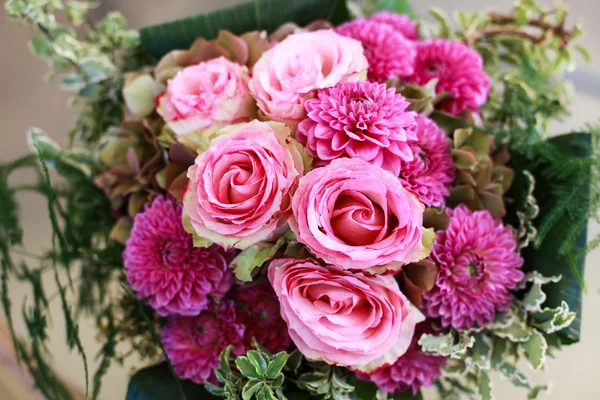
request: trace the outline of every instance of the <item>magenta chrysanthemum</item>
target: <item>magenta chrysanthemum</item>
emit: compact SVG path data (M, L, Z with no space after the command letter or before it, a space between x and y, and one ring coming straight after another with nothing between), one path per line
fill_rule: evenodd
M430 119L419 114L416 119L416 126L414 130L418 139L409 143L413 154L413 160L402 162L399 176L404 186L414 192L425 205L432 207L445 206L444 197L449 194L449 189L454 178L454 162L449 150L451 144L442 130Z
M236 355L244 354L246 350L244 343L244 325L236 321L235 303L231 300L225 298L220 300L219 304L211 301L208 308L198 316L194 317L172 316L163 330L161 342L170 361L177 375L183 379L189 379L199 384L206 382L217 383L213 371L218 365L218 359L221 351L230 344L234 346L232 353Z
M433 332L429 327L427 322L423 322L416 326L415 334L409 348L406 353L399 358L395 363L378 370L373 374L367 375L362 373L357 375L359 379L372 382L376 384L378 388L393 394L400 394L412 389L413 396L417 394L421 387L428 387L432 385L437 377L441 376L441 370L447 361L446 357L427 354L422 351L418 341L423 333L431 333Z
M257 342L269 350L274 353L287 350L291 344L291 339L288 333L286 322L281 317L279 301L273 289L268 281L260 282L234 287L230 292L231 297L237 302L239 306L237 312L239 319L246 327L245 336L245 343L249 348L252 344L252 339L255 338Z
M397 31L390 25L369 20L361 19L358 19L345 23L336 28L336 32L359 41L363 44L365 55L369 63L368 78L371 81L382 82L394 77L406 77L412 75L414 71L414 62L416 54L415 45L409 40L405 38L403 34Z
M232 271L228 268L229 254L216 245L206 248L194 247L192 235L186 232L182 224L182 205L173 200L158 196L150 206L146 207L145 211L136 215L130 237L127 242L123 256L126 276L133 290L137 292L138 298L143 299L161 315L166 316L170 314L197 315L207 306L209 296L222 297L231 287L233 280Z
M494 219L490 212L486 210L473 212L462 204L456 208L447 210L450 220L448 228L444 231L437 232L431 256L432 260L438 265L439 271L434 288L423 295L423 305L426 315L432 318L441 318L442 325L446 327L451 326L455 328L471 328L476 324L482 326L491 321L497 312L505 311L511 304L514 295L510 292L523 278L523 273L520 269L524 260L518 255L516 239L511 228L503 226L501 219Z
M406 14L400 14L384 10L373 14L368 20L389 25L397 31L403 34L406 39L415 40L419 39L417 24Z
M405 111L410 103L392 88L388 89L385 84L372 83L360 81L342 84L335 87L319 90L316 97L306 101L305 106L308 116L299 124L296 137L298 141L305 145L310 155L316 159L315 165L323 166L340 157L358 158L390 171L397 176L400 172L401 161L411 161L413 157L409 142L417 139L414 129L416 113Z
M436 93L449 92L454 98L443 103L442 109L452 114L457 115L466 110L477 111L486 102L490 87L490 78L483 70L483 62L481 56L474 50L459 42L440 39L434 39L420 42L416 45L417 52L414 67L414 74L406 80L424 85L433 79L438 79L436 86Z

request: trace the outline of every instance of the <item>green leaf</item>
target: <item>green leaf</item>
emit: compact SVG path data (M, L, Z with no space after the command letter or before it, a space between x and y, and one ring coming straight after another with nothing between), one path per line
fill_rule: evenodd
M584 59L586 63L590 63L592 60L592 56L590 51L587 47L580 45L575 45L574 48Z
M439 37L446 38L450 38L452 31L450 27L450 23L448 17L442 9L434 7L429 9L429 14L435 19L439 26L439 30L438 33Z
M544 365L546 353L548 348L548 345L543 334L536 330L534 332L527 342L523 343L522 348L525 353L530 364L532 368L536 370L540 368Z
M492 391L492 383L490 378L488 374L482 369L480 372L479 382L478 387L479 385L479 393L481 396L482 400L493 400Z
M267 358L261 353L255 350L251 350L247 352L247 356L250 361L254 366L257 372L260 376L264 376L266 370L268 365L267 362Z
M176 21L141 29L141 40L143 44L152 55L158 58L172 50L179 49L186 49L199 37L210 39L215 38L220 30L228 30L235 34L241 34L255 30L264 30L271 32L286 22L293 22L301 26L318 19L328 20L334 24L339 24L351 18L345 0L255 0L248 3Z
M257 373L257 370L252 362L247 357L241 356L236 358L235 362L237 367L244 376L250 378L258 378L262 376L262 374Z
M418 19L417 15L412 5L411 0L380 0L378 6L377 4L376 10L387 10L395 12L401 14L407 14L413 19Z
M242 398L243 400L247 400L251 399L254 394L260 389L263 382L259 380L256 380L252 379L247 382L244 386L242 390Z
M567 303L564 300L559 307L553 308L546 308L538 312L532 312L531 314L533 319L531 324L546 333L551 333L558 332L570 326L574 321L576 317L576 313L570 311Z
M532 329L523 322L519 321L514 321L512 324L506 327L495 330L494 333L497 337L506 338L513 342L523 342L527 341L530 337L532 333Z
M294 350L290 355L286 364L286 369L289 369L296 374L301 365L303 357L302 352L301 354L298 350Z
M289 356L287 352L280 352L273 356L267 367L265 374L267 378L271 379L275 379L279 374L282 370L288 360Z
M580 169L566 169L563 163L577 159L582 161L592 154L591 135L587 133L572 133L551 138L544 145L548 147L545 152L554 155L541 163L539 152L535 153L533 159L528 155L515 152L511 154L511 166L518 170L528 170L535 176L536 184L534 195L540 205L539 215L534 222L538 230L535 246L530 246L521 252L525 260L523 269L528 272L537 271L544 276L562 276L561 281L544 285L543 291L546 295L545 307L555 308L560 307L563 301L567 303L569 311L576 313L575 320L559 332L562 342L567 344L579 341L580 334L584 264L585 257L574 258L573 254L583 253L586 247L587 237L586 221L581 219L587 219L587 209L581 210L575 218L572 212L563 212L564 209L573 210L568 206L575 203L585 205L589 202L592 175ZM521 198L523 194L519 192L518 184L507 195L511 198ZM570 190L567 196L551 189L559 187L572 188L577 185L576 189ZM566 245L573 246L569 251L565 250ZM556 172L552 175L548 174L551 170Z
M473 346L471 351L472 357L471 362L480 369L485 370L490 369L491 365L492 349L490 338L488 336L481 333L477 333L472 336L475 338L475 342Z
M248 282L252 281L252 270L261 266L268 260L272 258L279 248L271 244L261 248L256 246L250 247L239 253L230 264L230 267L234 269L236 278L242 281Z
M182 396L175 379L171 374L167 362L163 362L154 366L142 369L135 374L130 380L126 396L126 400L182 400ZM212 395L202 386L187 380L181 382L183 391L188 400L201 399L216 399L220 398Z
M474 346L475 338L466 333L462 332L450 331L449 333L442 335L423 334L418 343L424 352L456 358L462 358L468 349Z

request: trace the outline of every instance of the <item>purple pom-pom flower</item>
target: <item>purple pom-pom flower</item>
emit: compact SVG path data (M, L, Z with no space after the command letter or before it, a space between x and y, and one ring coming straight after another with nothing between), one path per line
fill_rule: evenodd
M336 32L341 35L355 39L362 43L369 66L368 73L368 80L378 82L384 82L391 78L398 77L402 78L412 75L414 71L414 62L416 54L416 50L415 45L402 34L391 26L385 23L381 23L371 20L357 19L345 23L336 28Z
M408 40L415 40L419 39L417 24L406 14L400 14L386 10L382 10L373 14L368 20L389 25L392 27L398 32L402 33Z
M414 74L406 79L410 82L414 82L420 85L425 85L434 78L438 80L435 87L436 93L448 92L453 98L445 102L441 105L443 110L456 116L466 110L477 112L487 99L491 84L490 78L483 70L483 59L477 52L461 42L438 39L419 41L416 46L417 52L414 65Z
M512 229L503 225L501 219L495 219L488 210L471 212L465 205L460 205L454 209L447 209L450 220L448 229L436 232L436 237L430 258L438 265L439 271L434 288L423 295L423 310L429 318L441 318L441 322L444 327L451 326L458 329L470 328L476 325L483 326L494 319L495 314L508 309L514 297L511 291L516 288L523 278L522 266L523 260L517 252L517 241Z
M183 379L189 379L199 384L206 382L217 383L214 370L218 365L219 356L222 350L229 345L233 346L232 354L236 356L244 354L246 350L244 343L244 325L237 321L236 309L234 302L224 297L218 304L212 301L206 310L197 317L172 316L163 330L161 341L168 357L177 375Z
M173 314L188 315L197 315L207 307L210 296L221 297L228 291L233 282L233 273L227 266L232 255L215 245L208 248L194 247L192 235L185 231L182 222L182 205L171 198L158 197L144 211L136 215L130 237L127 242L123 256L127 280L139 298L144 300L162 316Z
M403 161L401 167L399 176L404 186L413 191L426 206L437 207L445 205L444 197L448 196L450 187L454 178L454 164L450 149L451 143L442 130L430 119L419 114L416 119L417 124L414 129L417 139L409 143L413 156L412 161Z
M317 97L306 101L305 106L308 116L299 124L296 139L305 145L310 155L314 157L316 166L323 166L335 159L344 157L361 159L391 172L397 176L400 172L401 161L410 161L414 158L409 142L418 139L414 130L416 113L406 111L410 103L392 88L388 89L385 84L360 81L342 84L335 87L318 90Z

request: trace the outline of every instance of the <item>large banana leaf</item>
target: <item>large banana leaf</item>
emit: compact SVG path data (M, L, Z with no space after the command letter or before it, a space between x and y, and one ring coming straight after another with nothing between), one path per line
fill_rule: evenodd
M175 379L172 375L166 362L140 370L130 380L126 397L126 400L183 400L182 389L187 400L201 400L218 399L218 397L213 396L206 391L203 386L195 384L187 380L180 380L181 386L181 390Z
M172 50L188 48L198 37L215 38L221 29L226 29L236 34L240 34L254 30L265 30L270 32L287 22L294 22L301 26L317 19L324 19L336 24L349 20L350 16L345 0L254 0L253 2L215 11L207 14L199 15L180 20L141 29L141 40L143 44L152 55L158 58Z

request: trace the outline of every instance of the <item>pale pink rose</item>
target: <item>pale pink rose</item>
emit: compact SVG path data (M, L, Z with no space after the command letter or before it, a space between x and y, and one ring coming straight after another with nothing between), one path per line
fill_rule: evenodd
M287 322L289 334L301 353L310 359L348 367L354 370L368 373L395 362L408 349L414 333L415 325L423 319L422 314L414 308L400 291L392 275L379 275L367 276L361 273L353 273L331 265L321 265L311 260L279 259L271 262L268 272L271 283L280 301L282 318Z
M221 130L205 152L198 156L188 171L189 182L183 194L184 213L189 219L195 234L226 248L234 247L244 249L263 240L271 239L285 224L290 213L290 200L297 183L297 178L303 174L302 158L295 141L289 136L290 130L283 124L271 122L260 122L255 120L249 123L231 126Z
M299 242L305 244L313 253L327 262L349 269L378 273L387 271L396 272L405 264L424 258L428 253L432 243L422 244L433 241L422 227L424 207L415 194L404 188L397 177L382 169L360 159L341 158L333 161L327 166L313 170L300 179L299 186L292 200L293 215L289 223Z
M317 89L332 87L338 83L353 80L364 79L368 65L360 42L340 35L331 30L318 30L320 31L298 33L289 36L263 54L254 67L249 87L261 111L270 119L295 125L305 117L304 101L312 97Z
M183 68L168 82L166 90L158 99L158 111L170 128L179 136L194 133L201 133L207 130L213 131L229 124L248 121L256 114L256 105L250 94L247 86L249 77L247 67L230 61L224 57L221 57Z

